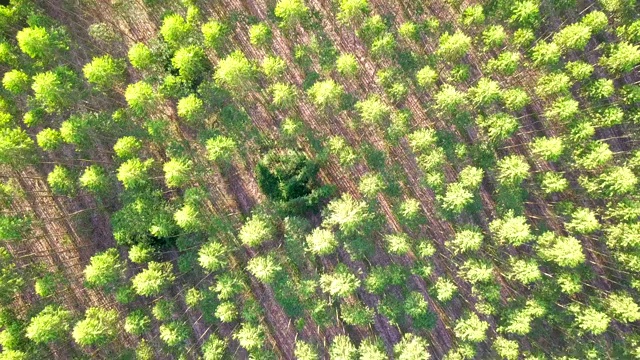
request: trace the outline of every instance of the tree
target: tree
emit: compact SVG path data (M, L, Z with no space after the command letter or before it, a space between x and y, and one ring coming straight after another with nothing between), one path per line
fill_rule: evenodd
M365 326L373 324L374 318L375 313L373 309L368 307L360 302L353 304L342 304L340 308L341 312L340 316L343 322L348 325L357 326Z
M66 337L70 328L71 312L63 308L56 305L48 305L39 313L31 318L25 333L26 337L38 344L45 344L61 340Z
M482 245L483 241L483 235L478 228L468 228L457 232L454 239L445 243L446 246L452 250L454 254L461 254L467 252L474 252L480 249Z
M502 98L507 109L515 112L520 111L532 101L527 93L527 92L522 89L518 88L514 88L512 89L508 89L502 93Z
M454 332L457 338L463 341L467 341L476 343L484 341L486 338L486 332L489 327L488 323L482 320L474 313L469 313L464 317L457 320L454 328Z
M207 71L209 67L209 62L202 48L194 45L179 48L174 54L171 60L173 67L178 70L181 78L188 82L194 82L195 80L203 77L203 73Z
M224 38L229 31L225 25L220 22L215 20L212 20L202 25L201 30L204 40L205 45L211 48L217 49L223 42Z
M631 295L625 292L619 292L608 295L607 301L613 318L623 323L631 323L640 320L640 308Z
M479 116L476 120L478 125L488 137L491 141L495 141L497 142L502 141L510 137L519 127L519 123L516 117L505 113L497 113L487 116Z
M267 46L271 42L272 38L272 34L271 30L267 24L262 22L255 24L251 25L249 29L249 37L251 44L261 47Z
M495 49L501 47L504 43L507 36L503 26L499 25L492 25L485 29L482 34L482 38L486 49Z
M447 186L446 192L444 196L437 196L440 202L443 209L454 214L460 214L466 207L472 203L473 199L473 193L466 188L463 184L457 183L452 183Z
M272 104L277 107L284 108L289 108L295 105L297 97L297 92L295 86L290 84L281 83L277 83L272 85L270 89L272 94Z
M232 90L245 89L251 86L255 75L255 71L254 67L251 63L241 51L237 50L218 62L217 68L214 74L214 78L217 83Z
M309 8L305 5L303 0L278 0L274 9L275 16L281 20L280 25L282 27L291 27L296 23L304 21L309 15Z
M348 23L358 22L362 19L369 13L370 9L368 0L339 0L339 12L337 15L337 19L344 24L350 24Z
M221 322L225 323L229 323L234 321L237 317L238 313L236 307L234 303L229 301L227 301L219 304L216 309L215 315Z
M139 152L142 148L142 142L134 136L123 136L117 140L113 147L113 149L117 157L121 159L130 159L138 155Z
M123 185L125 189L134 189L141 188L149 182L148 173L153 163L153 159L149 159L144 162L137 158L132 158L121 164L117 171L117 178Z
M105 171L103 168L97 165L91 165L83 170L79 178L79 182L81 187L94 194L103 194L109 189L110 185L109 180Z
M416 79L417 83L421 88L428 89L433 87L438 79L438 74L431 66L425 66L416 73Z
M132 245L129 249L128 257L133 263L142 264L150 261L153 257L155 249L152 246L147 244L142 243L140 244L136 244Z
M84 75L88 82L94 85L99 89L110 89L120 84L124 81L125 73L125 63L120 59L115 59L110 55L108 54L103 56L93 58L91 62L86 64L83 68Z
M214 137L207 140L205 146L207 151L207 155L208 159L215 162L220 161L227 161L232 155L236 148L236 142L231 138L223 135L219 135Z
M168 187L175 188L179 187L187 183L190 178L190 173L193 164L191 160L180 158L182 159L172 159L167 162L163 164L163 170L165 174L165 181Z
M545 232L537 238L538 247L537 251L540 257L545 260L550 261L561 267L575 268L585 262L585 256L580 241L573 237L559 237L551 232Z
M206 270L213 272L217 271L226 267L227 263L227 254L229 250L226 246L219 242L214 240L210 240L209 242L202 246L198 252L199 256L198 260L200 265Z
M389 116L391 112L391 108L386 104L382 100L379 96L375 95L371 95L365 100L360 101L355 104L355 109L358 111L361 118L364 122L372 124L380 124L384 121L388 120Z
M559 60L562 54L561 48L556 44L552 42L539 41L531 50L531 57L535 65L545 65L550 66L556 64Z
M103 252L97 254L91 257L90 262L83 271L87 287L94 288L113 289L122 278L124 274L125 266L120 260L120 256L116 248L111 248Z
M513 340L509 340L503 337L499 336L494 341L493 346L496 351L503 359L510 360L518 360L520 353L519 345L517 341Z
M532 152L543 159L549 161L556 161L560 158L564 151L564 147L563 140L558 137L537 137L531 144Z
M514 211L508 211L502 219L496 219L490 223L490 229L498 241L502 243L508 243L514 246L519 246L533 239L530 228L524 216L515 216Z
M514 74L518 68L520 61L520 53L513 51L504 51L498 55L498 57L494 59L490 59L487 63L487 68L490 72L499 73L503 75L509 76Z
M395 358L399 360L426 360L430 359L430 355L427 349L428 345L427 341L421 337L412 333L405 333L400 342L395 345L393 349Z
M306 239L307 247L307 251L308 251L316 255L328 255L334 252L338 246L338 242L335 237L332 231L328 230L329 229L315 228L311 234L307 235Z
M266 284L270 284L274 281L276 276L283 268L277 263L275 258L271 254L264 256L257 256L249 260L246 267L248 271L252 274L260 281Z
M329 350L329 355L331 359L340 360L356 360L357 354L357 348L353 344L350 339L347 335L338 335L333 338Z
M265 74L267 78L271 79L279 77L284 74L287 69L287 64L281 57L274 55L268 55L263 58L261 65L262 70L264 74Z
M296 340L295 348L294 351L294 355L296 359L303 360L319 360L320 356L317 349L312 345L304 341L300 340Z
M605 332L609 325L611 319L604 313L599 311L592 307L589 307L584 309L579 309L575 314L575 322L577 326L580 330L588 332L594 335L599 335Z
M349 78L354 78L358 74L359 68L359 64L356 58L353 54L349 53L342 53L336 60L336 70L342 75Z
M593 211L588 208L580 208L573 212L571 221L565 224L566 229L570 232L574 233L583 234L588 234L592 233L600 228L601 226Z
M191 42L191 34L193 30L192 25L186 21L183 17L177 14L172 14L165 17L164 18L159 32L164 40L172 46L177 47L185 44Z
M34 93L34 97L37 102L42 105L45 111L49 113L56 113L66 109L72 105L75 99L75 88L77 84L77 75L71 70L63 66L55 68L53 71L48 71L34 75L31 87Z
M509 274L509 277L518 281L524 285L528 285L537 281L542 278L542 274L539 268L538 263L534 260L529 260L512 258L510 261L511 270Z
M350 272L346 265L342 264L338 264L335 268L333 273L329 274L329 273L322 274L320 278L320 286L322 290L332 296L343 298L352 295L360 285L360 281L354 274Z
M458 60L468 53L471 48L471 38L458 29L454 34L445 33L439 39L440 44L436 53L439 56L449 61L456 61Z
M245 322L241 326L233 335L233 338L238 341L239 344L249 352L256 350L263 346L265 339L264 329L261 325L257 325Z
M449 84L444 84L441 88L439 92L435 96L435 108L440 111L450 114L453 114L461 111L463 107L467 105L467 97L465 93L459 91L453 86Z
M53 170L47 175L47 181L54 194L63 195L71 195L75 193L76 187L76 179L70 170L64 167L59 165L55 165Z
M362 193L364 197L370 199L374 199L379 193L385 189L385 184L384 180L380 174L371 172L364 175L360 180L358 186L358 190Z
M367 222L372 219L373 215L369 210L365 202L361 201L356 201L349 193L345 193L338 199L332 200L327 206L325 210L325 215L323 225L329 227L336 226L344 233L348 235L357 233L362 231Z
M147 45L140 43L134 43L130 48L128 52L128 57L129 61L135 69L143 70L147 70L151 69L154 64L154 55Z
M529 175L530 166L522 155L510 155L499 160L497 164L498 170L498 180L502 185L516 187L520 185L524 179L526 179Z
M226 342L218 337L212 333L208 338L203 344L201 348L203 360L222 360L224 356L226 349Z
M130 108L137 114L141 115L154 109L158 103L159 97L158 95L151 85L143 81L139 81L139 82L128 85L125 91L125 99Z
M76 323L72 332L72 336L76 343L83 346L103 345L112 340L117 334L118 328L117 324L118 320L118 315L116 310L110 309L105 309L97 307L91 307L86 310L84 319Z
M60 146L62 142L62 138L59 130L49 128L45 128L37 134L36 139L38 145L45 151L51 151L56 150Z
M163 262L161 263L153 261L148 263L148 267L133 277L132 282L133 287L137 294L143 296L154 296L159 294L175 280L175 276L173 273L173 265L169 262Z
M541 18L539 8L539 3L534 0L522 0L514 3L511 9L511 13L510 22L519 24L519 25L528 27L535 28L540 24Z
M238 237L244 245L251 247L255 247L260 245L266 241L270 240L274 234L274 230L273 226L265 217L258 214L253 214L244 224L240 230Z
M608 55L601 57L600 64L608 69L611 73L616 74L629 72L637 66L640 62L640 46L631 44L627 42L621 42L621 43L614 45Z
M559 46L563 51L574 50L584 50L588 42L591 38L592 33L590 27L581 23L575 23L565 27L554 35L553 42Z
M359 360L387 360L388 358L384 346L384 344L380 338L376 337L370 337L364 339L360 344L358 351L360 355Z
M127 315L125 319L124 330L128 333L138 336L142 335L148 331L151 323L151 319L141 310L135 310Z
M175 302L165 299L161 299L156 301L152 309L152 313L155 318L159 321L167 321L171 319L175 310Z
M65 44L56 41L55 37L44 28L40 26L26 27L16 33L16 39L20 50L31 58L43 60L50 56L59 49L64 49Z
M438 301L445 303L451 300L455 296L458 291L457 285L450 279L442 277L436 281L433 287L433 291L435 292L435 296Z
M175 222L179 227L188 232L192 232L197 231L201 229L202 223L200 218L200 214L196 205L189 203L185 203L181 208L174 212L174 216L173 217Z
M30 77L25 73L23 71L14 69L5 73L2 80L2 83L5 89L10 92L17 95L18 94L24 93L29 89L30 81Z
M0 128L0 163L16 167L24 166L25 163L30 163L35 149L34 142L24 130L20 128Z
M160 325L159 330L159 337L167 346L172 347L176 347L185 343L188 339L190 335L189 328L186 323L178 321L174 321Z
M342 85L338 84L332 79L322 81L318 81L306 91L314 105L322 109L329 108L337 108L340 104L345 93Z

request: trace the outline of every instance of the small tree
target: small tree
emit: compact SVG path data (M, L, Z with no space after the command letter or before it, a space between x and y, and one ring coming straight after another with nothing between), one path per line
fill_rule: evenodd
M71 312L56 305L48 305L39 313L30 319L29 324L26 329L26 337L38 344L45 344L61 340L67 336L70 328Z
M203 119L205 114L204 103L199 97L194 94L190 94L187 96L182 98L178 101L177 108L177 112L180 117L184 119L189 123L193 124Z
M167 162L163 164L163 170L165 174L165 181L168 187L175 188L179 187L187 183L190 178L190 173L192 169L193 164L191 160L185 159L172 159Z
M245 89L251 86L255 75L255 71L254 67L251 63L241 51L237 50L232 53L223 59L219 61L217 68L214 74L214 78L217 83L232 90Z
M125 265L121 262L119 254L116 248L110 248L110 249L92 256L89 263L83 271L86 283L89 288L94 288L113 289L123 277L123 273L125 269Z
M439 92L435 96L435 107L436 109L449 114L453 114L461 111L463 107L467 105L467 98L466 94L457 90L454 86L448 84L444 84L441 88Z
M613 318L623 323L631 323L640 320L640 308L631 295L630 294L622 292L610 294L607 300Z
M48 57L55 53L57 49L64 48L64 44L57 42L54 36L48 32L45 28L38 26L24 28L16 33L16 39L20 50L31 58L44 60Z
M493 346L496 351L503 359L510 360L516 360L519 358L520 352L518 341L505 339L504 337L499 336L494 341Z
M489 328L489 324L481 319L474 313L468 313L465 317L458 319L454 328L454 332L457 338L463 341L468 341L476 343L484 341L486 338L486 332Z
M71 195L75 193L76 189L76 179L70 170L64 167L59 165L55 165L54 169L49 173L47 177L47 181L54 194L63 195Z
M370 11L369 4L368 0L339 0L339 12L337 15L337 19L344 24L348 24L361 21Z
M169 262L164 262L160 263L152 261L148 263L148 267L133 277L132 282L133 287L137 294L143 296L152 296L157 295L161 292L175 280L175 276L173 273L173 265Z
M385 189L385 184L384 180L380 174L371 172L364 175L360 180L358 186L358 190L362 193L364 197L370 199L374 199L379 193Z
M540 24L541 18L539 8L539 3L534 0L523 0L515 2L515 3L511 9L511 13L510 22L515 23L522 26L528 27L535 28Z
M504 43L506 39L507 35L505 31L503 26L499 25L492 25L483 31L482 36L483 42L486 49L495 49L501 47Z
M267 55L262 61L261 65L262 71L266 76L267 78L272 79L279 77L284 74L287 69L287 64L281 57L273 55Z
M333 80L329 79L330 80L318 81L306 91L312 102L318 107L322 109L329 108L338 108L345 93L344 88Z
M502 141L510 137L519 127L518 121L514 116L504 113L497 113L486 116L480 116L476 119L477 123L491 141Z
M454 239L444 244L452 250L454 254L461 254L467 252L474 252L480 249L482 245L483 241L483 234L477 229L473 228L469 228L457 232Z
M592 307L588 307L588 308L577 310L575 314L575 322L577 326L580 330L588 332L594 335L599 335L605 332L608 328L611 319L604 313L599 311Z
M375 313L373 309L366 306L360 302L353 304L345 304L347 303L341 305L341 313L340 317L345 324L355 326L365 326L373 324Z
M290 27L297 23L304 21L309 15L309 8L305 5L303 0L278 0L278 1L274 9L275 16L281 20L280 25L282 27Z
M270 87L272 98L272 104L277 107L282 108L289 108L295 105L297 98L297 92L295 86L290 84L280 83L276 83Z
M556 161L560 158L564 151L564 147L563 140L557 137L537 137L531 144L532 152L543 159L549 161Z
M538 245L537 251L540 257L543 259L554 263L561 267L571 268L575 268L585 262L585 256L580 241L573 237L559 237L551 232L546 232L539 236L537 241Z
M517 281L518 281L524 285L528 285L537 281L542 278L542 274L538 267L538 263L534 260L528 260L512 258L510 261L511 270L509 274L509 277Z
M435 84L438 78L438 74L432 67L428 66L424 66L423 68L419 70L416 74L416 80L418 85L422 88L427 89L432 88Z
M199 256L198 260L200 265L206 270L213 272L224 268L227 264L227 255L229 250L226 246L219 242L211 240L200 248L199 252Z
M557 44L563 51L574 50L584 50L592 35L591 28L581 23L575 23L565 27L554 35L553 42Z
M229 301L227 301L219 304L216 309L215 315L221 322L226 323L230 323L234 321L238 316L238 312L236 307L234 303Z
M113 339L117 334L118 328L117 324L118 320L118 315L115 309L105 309L97 307L91 307L86 310L84 319L76 323L73 329L72 335L75 342L82 346L104 345Z
M83 68L84 75L88 82L94 85L99 89L110 89L120 84L124 81L125 71L125 62L119 59L115 59L110 55L108 54L103 56L93 58L91 62L86 64Z
M545 65L550 66L556 64L559 60L562 54L561 48L556 44L552 42L548 43L544 41L540 41L532 48L531 53L531 57L535 65Z
M125 136L118 139L114 145L113 149L117 157L121 159L130 159L138 155L138 153L142 148L142 144L140 140L135 137L131 136Z
M103 194L110 188L110 183L105 170L101 167L97 165L91 165L83 170L79 178L79 182L81 187L94 194Z
M473 193L460 183L453 183L449 185L448 184L446 192L444 196L439 196L438 198L443 209L453 214L460 214L468 206L472 203L473 199Z

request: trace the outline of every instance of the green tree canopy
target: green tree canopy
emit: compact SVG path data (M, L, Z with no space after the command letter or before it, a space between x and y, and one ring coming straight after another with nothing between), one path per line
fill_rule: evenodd
M321 109L330 108L338 108L342 100L342 98L345 93L343 86L330 79L317 82L307 90L307 93L314 104Z
M119 85L124 81L125 73L125 63L120 59L115 59L110 55L108 54L103 56L94 58L91 62L86 64L83 68L84 75L88 82L100 89L108 89Z
M173 265L169 262L163 262L161 263L152 261L148 263L148 267L133 277L132 282L133 287L137 294L143 296L154 296L159 294L175 280L175 276L173 273Z
M87 286L91 288L112 288L116 286L118 282L122 279L125 266L122 262L119 254L116 248L112 248L92 256L89 263L85 268L83 272Z
M31 318L25 334L27 338L39 344L44 344L64 339L67 335L70 328L71 312L56 305L48 305L38 314Z
M118 327L118 315L116 310L96 307L91 307L86 310L84 319L76 323L73 329L72 335L75 342L82 346L103 345L112 340L117 335Z
M199 256L198 260L200 265L205 269L212 272L217 271L226 267L227 263L227 254L229 253L229 249L226 246L219 242L214 240L210 240L210 241L201 247L199 251Z
M214 78L217 83L232 90L243 89L250 87L255 76L255 69L253 65L240 50L236 50L226 57L219 61L217 68L214 74Z

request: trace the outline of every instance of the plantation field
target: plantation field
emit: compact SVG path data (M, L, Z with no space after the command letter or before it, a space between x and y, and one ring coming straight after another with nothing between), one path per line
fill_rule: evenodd
M640 359L640 146L640 5L634 0L260 0L78 0L12 0L0 9L0 359L406 359Z

